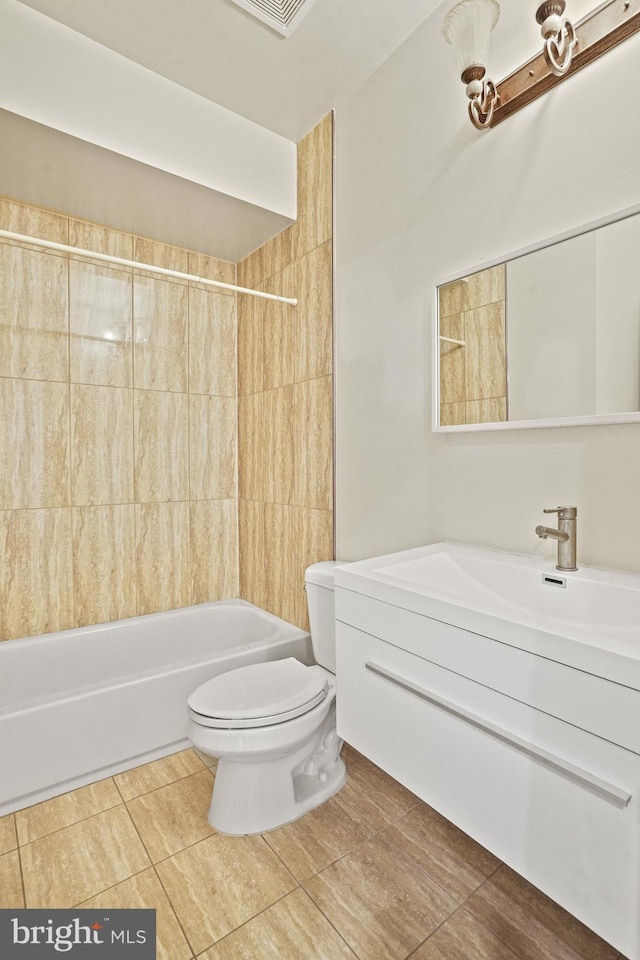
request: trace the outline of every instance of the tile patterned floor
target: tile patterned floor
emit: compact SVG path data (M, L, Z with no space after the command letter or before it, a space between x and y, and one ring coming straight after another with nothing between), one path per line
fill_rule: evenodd
M622 960L620 954L352 748L343 748L350 778L338 795L296 822L262 836L230 837L216 833L206 821L216 762L189 749L0 819L0 907L153 907L157 909L158 960L410 960Z

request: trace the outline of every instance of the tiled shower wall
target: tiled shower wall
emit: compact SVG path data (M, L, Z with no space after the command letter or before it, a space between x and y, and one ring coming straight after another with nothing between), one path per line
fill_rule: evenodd
M238 595L236 428L236 297L212 289L3 241L0 256L0 640L49 632ZM0 200L0 228L229 282L235 282L236 265L5 200Z
M298 146L298 221L238 264L238 284L298 298L297 308L240 295L238 336L239 406L239 492L240 596L301 627L308 626L304 591L304 568L314 561L333 558L332 297L332 116L326 117Z

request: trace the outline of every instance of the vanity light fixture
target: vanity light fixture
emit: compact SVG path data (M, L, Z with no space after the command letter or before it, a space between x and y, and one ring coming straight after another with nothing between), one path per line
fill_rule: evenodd
M497 84L486 78L490 34L498 19L500 7L496 0L462 0L450 10L443 23L442 31L445 41L453 47L469 99L469 116L477 129L493 127L640 30L640 0L606 0L575 24L565 15L566 0L534 0L535 14L544 42L543 50Z

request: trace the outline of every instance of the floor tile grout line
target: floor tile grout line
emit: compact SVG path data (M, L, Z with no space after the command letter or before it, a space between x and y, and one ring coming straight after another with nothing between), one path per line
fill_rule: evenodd
M142 875L144 873L151 869L152 865L147 865L141 869L136 871L129 876L117 881L109 886L98 891L80 901L73 903L69 909L81 908L84 904L97 897L109 892L122 884ZM59 909L57 908L51 907L51 909Z
M302 883L301 888L312 903L334 930L341 940L348 948L355 958L359 958L359 955L355 949L346 939L339 929L335 925L332 920L328 917L314 898L311 892L306 889Z
M85 822L117 808L125 804L122 800L118 802L104 808L56 829L23 843L20 840L18 835L19 847L26 847L32 844L40 841ZM26 810L31 809L27 807L22 809ZM17 814L23 811L16 811ZM67 794L62 794L59 796L64 796ZM45 803L50 801L41 801ZM103 781L95 781L98 782L105 782ZM73 793L73 790L68 793Z
M410 960L421 947L426 943L459 912L465 904L459 903L453 911L428 934L407 956L404 960Z
M27 902L26 889L24 875L24 871L22 861L22 856L19 844L16 848L18 855L18 862L20 873L20 877L24 907L27 908L28 906ZM18 840L17 833L17 827L16 830L16 841Z
M147 796L158 791L172 786L176 783L186 780L193 776L200 775L203 771L207 770L214 775L213 771L203 763L202 769L196 770L160 785L152 788L151 789L132 797L126 798L123 797L123 802L127 804ZM122 792L118 786L119 791L122 796ZM120 777L120 774L115 775Z
M236 927L218 939L207 945L200 953L196 955L194 950L194 955L199 957L207 951L227 939L263 914L297 890L302 888L300 884L296 884L294 888L264 907L251 917L244 921Z

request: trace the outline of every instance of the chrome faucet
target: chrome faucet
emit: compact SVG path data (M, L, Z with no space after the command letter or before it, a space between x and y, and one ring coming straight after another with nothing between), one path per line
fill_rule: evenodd
M551 538L558 541L558 552L556 569L563 571L574 571L578 569L576 563L577 513L577 508L572 506L561 506L554 509L543 509L544 514L558 513L558 529L548 527L541 525L537 526L535 530L537 536L543 539Z

